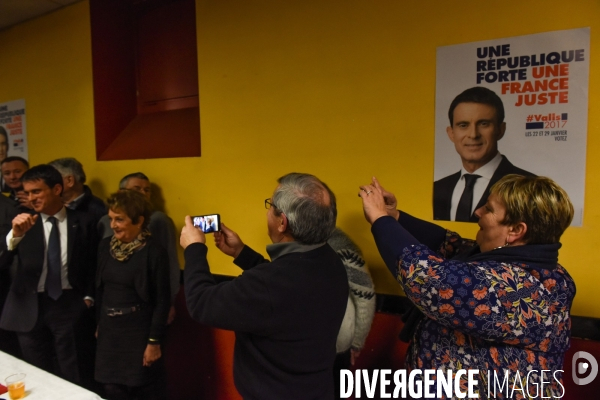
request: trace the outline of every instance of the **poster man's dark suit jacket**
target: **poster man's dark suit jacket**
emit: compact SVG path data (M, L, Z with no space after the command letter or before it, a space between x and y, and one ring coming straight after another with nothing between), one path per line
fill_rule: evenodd
M454 189L461 176L460 171L434 182L433 204L435 220L451 220L451 200ZM490 188L499 180L506 175L511 174L517 174L527 176L534 176L536 175L519 168L510 163L506 157L502 155L502 160L492 177L481 198L476 205L475 210L481 207L486 203L489 193ZM470 218L469 222L475 222L479 219L473 213Z
M45 243L42 216L38 220L22 239L14 251L6 251L6 240L1 244L0 267L7 268L15 255L18 256L17 271L6 300L0 321L0 328L20 332L28 332L34 327L38 317L38 299L37 288L43 267ZM96 256L98 243L96 226L91 218L82 213L67 209L67 217L68 279L72 288L81 294L82 308L84 296L94 297L94 284L96 264Z

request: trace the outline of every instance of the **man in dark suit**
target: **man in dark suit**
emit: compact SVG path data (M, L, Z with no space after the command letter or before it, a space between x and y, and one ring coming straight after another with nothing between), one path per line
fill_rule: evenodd
M40 165L30 169L22 176L23 188L35 212L18 214L12 221L12 228L6 238L0 258L0 266L6 268L12 261L13 256L18 256L17 269L0 320L0 328L17 332L18 338L25 361L50 372L54 372L71 382L81 383L80 366L86 356L78 351L83 338L78 335L78 322L93 304L96 252L98 242L96 227L92 219L83 214L65 208L61 199L62 177L56 169L48 165ZM54 357L59 370L54 371Z
M478 220L474 212L486 203L491 186L504 176L510 174L534 176L534 174L514 166L507 158L499 153L497 143L504 135L506 128L503 103L496 93L484 87L474 87L464 91L455 98L451 104L448 113L450 124L446 131L462 161L463 166L460 171L434 182L434 219L473 222Z
M11 229L13 219L17 214L17 207L14 201L0 194L0 243L5 243L6 236ZM17 338L15 333L0 328L0 351L5 352L17 357L21 357L20 348L18 344ZM11 282L11 270L8 268L4 269L0 269L0 316L4 305L5 301L9 291Z
M31 210L26 197L22 189L21 176L29 167L28 161L21 157L15 156L11 156L3 159L0 163L0 171L2 174L3 192L9 193L9 197L0 196L0 243L5 243L6 236L12 227L12 220L19 212L28 212ZM8 331L0 328L0 351L6 352L15 356L21 358L21 352L15 332ZM15 267L14 263L9 267L0 270L0 316L10 288ZM0 149L2 148L1 135L0 136Z
M98 226L100 219L107 214L107 210L106 206L102 200L94 195L89 187L85 184L87 178L82 165L76 158L69 157L54 160L48 164L57 169L62 176L63 182L62 200L67 209L74 210L87 215L94 222L94 226ZM96 345L95 341L93 337L97 327L96 316L89 312L85 317L80 320L80 335L90 340L83 340L81 344L80 350L85 352L87 361L82 367L82 372L86 379L82 385L93 391L97 391L101 390L101 386L93 379L95 363ZM97 236L100 238L103 232L99 231Z

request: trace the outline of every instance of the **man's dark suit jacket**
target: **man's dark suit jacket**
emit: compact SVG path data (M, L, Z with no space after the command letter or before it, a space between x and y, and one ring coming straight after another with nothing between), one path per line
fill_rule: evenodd
M13 251L6 250L6 241L1 243L0 268L7 268L12 262L13 256L18 255L17 271L8 294L0 320L0 328L20 332L28 332L34 327L38 317L38 299L37 288L43 267L45 244L42 216L41 214L36 222ZM91 218L80 212L67 209L68 280L73 289L81 295L82 307L84 306L83 297L87 296L94 297L94 292L97 248L98 243L96 226Z
M102 217L106 216L108 211L106 206L101 199L93 195L91 189L86 185L84 185L84 193L83 197L66 205L67 208L88 214L95 222L98 230L98 237L100 241L104 236L104 225L100 224ZM111 237L112 235L112 229L111 231Z
M83 197L74 204L70 203L67 207L68 208L90 214L97 225L102 217L108 213L107 208L103 201L99 197L94 196L90 188L86 185L84 185L84 193Z
M434 191L433 195L434 199L433 203L434 215L434 220L451 220L451 201L454 189L461 176L460 171L434 182ZM506 175L511 174L517 174L527 176L536 176L536 175L517 167L510 163L506 157L502 155L502 160L492 177L481 198L477 204L475 210L481 207L486 203L489 193L490 188L499 180ZM478 219L473 212L468 222L477 222Z
M16 204L12 200L1 194L0 195L0 241L5 239L12 227L12 220L18 213ZM5 300L10 288L10 272L8 268L0 270L0 314L3 308Z

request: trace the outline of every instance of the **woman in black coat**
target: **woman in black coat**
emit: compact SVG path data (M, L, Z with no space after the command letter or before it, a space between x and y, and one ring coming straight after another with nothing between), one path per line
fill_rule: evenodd
M150 203L142 194L129 190L123 190L111 195L108 200L109 214L114 235L100 242L98 257L98 267L96 280L98 313L97 352L95 378L105 386L107 398L111 400L148 399L164 399L164 370L161 347L165 332L170 303L169 265L167 252L151 236L147 228L151 211Z

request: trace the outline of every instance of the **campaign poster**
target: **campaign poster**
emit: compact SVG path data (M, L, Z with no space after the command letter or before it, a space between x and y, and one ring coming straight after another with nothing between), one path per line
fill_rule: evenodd
M24 99L17 100L3 103L0 103L0 162L9 156L18 156L28 160L25 102Z
M582 226L585 180L588 105L588 91L590 44L590 28L581 28L440 47L437 50L435 119L434 218L455 220L455 215L439 218L439 215L448 215L453 200L456 208L458 188L450 201L439 189L443 182L448 189L451 175L455 177L465 164L466 157L458 154L459 150L446 130L450 125L448 114L449 108L454 98L467 89L479 86L492 90L499 96L504 106L506 127L503 136L497 142L498 151L515 167L539 176L548 176L566 190L575 208L572 226ZM473 206L480 200L475 193L472 202ZM445 214L441 214L442 204L446 207ZM469 183L463 183L463 188Z

